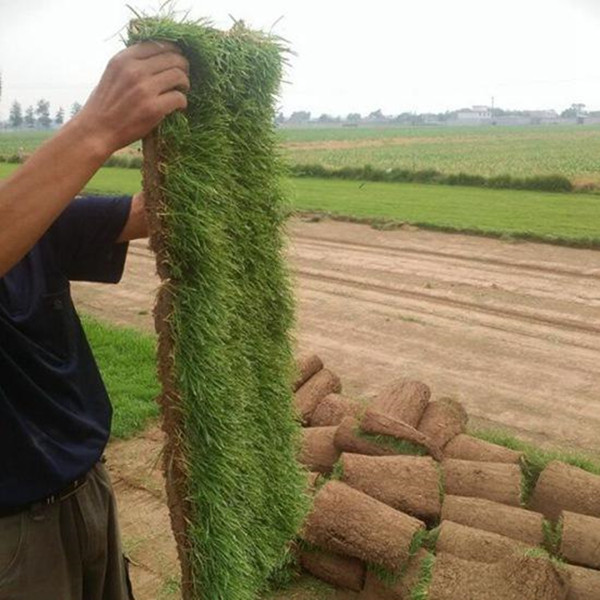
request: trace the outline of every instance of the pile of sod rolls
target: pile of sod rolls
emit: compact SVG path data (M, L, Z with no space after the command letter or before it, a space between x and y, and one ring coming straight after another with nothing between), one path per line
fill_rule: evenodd
M400 379L389 384L371 402L360 401L341 395L341 380L314 355L301 358L295 394L296 410L304 426L300 460L311 472L309 484L314 495L313 508L302 530L298 559L304 570L346 591L350 599L369 600L600 600L600 475L559 461L551 461L540 471L527 453L488 442L467 433L467 414L459 402L445 397L431 401L431 390L422 382Z
M184 600L252 600L289 559L290 540L295 537L308 508L304 472L296 459L300 429L294 417L291 384L295 366L289 334L293 321L293 306L286 266L282 255L284 210L274 130L274 103L279 87L284 52L277 39L237 24L229 31L220 31L204 23L176 23L169 19L141 18L131 23L129 43L151 40L176 42L190 62L191 88L186 112L173 114L144 143L144 186L151 232L151 246L156 253L158 273L162 282L155 307L162 411L167 440L164 455L169 506L182 569L182 591Z

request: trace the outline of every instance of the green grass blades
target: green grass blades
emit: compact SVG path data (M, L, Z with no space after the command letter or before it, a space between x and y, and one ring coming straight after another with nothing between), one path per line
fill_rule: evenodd
M116 438L128 438L144 429L154 419L158 416L158 407L154 401L160 390L156 376L155 340L153 336L130 329L107 324L88 316L83 316L82 323L100 369L114 409L111 431L112 436Z
M293 302L283 255L282 228L286 212L279 180L282 171L277 157L273 107L279 84L285 51L276 38L251 31L238 23L228 32L217 31L205 23L176 23L167 19L141 19L133 24L130 42L145 40L170 40L176 42L189 60L192 84L187 111L165 119L158 134L159 170L163 184L159 235L167 265L172 314L166 315L172 345L173 373L179 398L180 426L170 434L177 437L186 468L185 489L190 508L186 533L192 581L183 582L184 597L215 600L252 600L288 559L287 546L297 532L306 511L305 476L296 460L299 430L293 416L291 386L293 359L290 332L293 322Z

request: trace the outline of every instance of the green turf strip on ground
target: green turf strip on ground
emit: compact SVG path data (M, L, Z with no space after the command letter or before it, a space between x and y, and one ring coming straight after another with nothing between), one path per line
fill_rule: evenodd
M160 391L156 375L156 341L154 336L131 329L108 324L85 315L82 320L86 334L101 372L113 406L112 436L116 438L128 438L144 430L158 415L158 406L154 400Z
M347 217L384 222L406 222L434 229L527 239L584 247L600 247L600 198L595 195L567 195L509 190L487 190L472 188L410 184L376 183L362 183L347 181L308 179L290 179L287 184L290 191L292 205L296 210L321 212ZM109 168L100 170L88 185L88 189L99 193L132 194L141 189L141 175L137 170ZM0 164L0 178L5 177L15 169L15 165Z

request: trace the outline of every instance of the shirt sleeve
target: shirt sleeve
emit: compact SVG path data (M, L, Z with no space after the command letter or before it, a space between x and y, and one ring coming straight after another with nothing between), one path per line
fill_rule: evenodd
M84 281L108 283L117 283L122 277L129 243L115 243L129 218L132 198L128 196L112 197L88 196L74 199L53 224L48 232L56 257L59 268L70 281Z

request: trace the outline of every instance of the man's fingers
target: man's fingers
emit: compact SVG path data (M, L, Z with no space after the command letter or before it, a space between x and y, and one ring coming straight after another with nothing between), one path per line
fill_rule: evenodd
M137 59L147 59L157 55L172 52L181 54L181 49L174 43L166 41L145 41L147 42L142 42L129 47L124 52L128 53L130 57Z
M187 73L189 73L189 64L186 58L179 53L169 52L157 55L145 60L141 63L146 71L152 75L157 74L172 68L178 68Z
M187 107L187 98L185 94L179 91L172 90L163 94L158 98L158 102L162 115L165 116L177 110L185 110Z
M178 68L172 68L158 74L153 78L152 83L158 94L163 94L172 90L177 90L183 92L189 91L190 87L190 83L188 75L185 72Z

